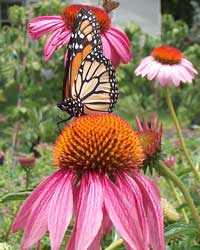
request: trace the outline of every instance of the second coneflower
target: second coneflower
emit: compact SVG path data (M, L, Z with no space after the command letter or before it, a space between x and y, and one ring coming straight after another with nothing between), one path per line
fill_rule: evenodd
M72 5L65 7L60 16L41 16L37 17L30 21L28 25L30 37L34 39L41 39L42 36L47 34L52 33L48 39L45 45L44 50L44 56L46 61L50 59L54 51L68 44L77 15L81 7L87 10L93 11L98 21L100 26L101 36L103 47L103 52L106 57L111 60L114 67L116 67L121 63L128 63L132 57L129 39L122 31L115 27L111 26L111 20L109 16L103 9L92 6L84 5Z
M74 217L74 223L73 230L66 249L71 250L89 250L100 249L101 238L103 234L107 235L110 231L113 224L114 226L123 239L127 249L134 249L147 250L151 248L157 250L164 250L163 217L160 199L158 190L154 184L146 177L140 173L140 169L146 156L139 138L136 133L128 123L116 115L110 114L95 114L80 117L75 119L67 125L59 136L56 142L54 152L54 161L57 168L57 171L41 183L23 204L17 216L13 225L13 231L24 230L24 234L22 242L22 249L27 249L38 242L45 232L49 231L51 247L52 250L59 250L62 241L70 223Z
M190 61L186 59L183 55L177 48L170 46L161 46L156 48L152 51L151 55L144 58L136 69L135 72L136 76L141 75L142 77L147 76L147 79L150 80L157 78L161 86L166 86L172 83L176 86L180 86L181 82L186 83L191 83L197 72Z

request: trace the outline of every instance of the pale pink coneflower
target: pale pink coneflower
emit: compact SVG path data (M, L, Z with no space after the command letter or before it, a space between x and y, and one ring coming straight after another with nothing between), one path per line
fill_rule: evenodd
M56 50L68 44L76 18L80 8L93 11L100 25L101 37L103 45L103 52L106 57L111 60L114 67L116 67L121 63L128 63L132 58L130 42L128 38L123 31L111 25L111 20L109 16L103 9L92 6L84 5L71 5L63 9L61 15L53 16L40 16L35 18L28 23L29 34L32 39L41 39L42 36L52 33L49 38L48 38L44 48L44 56L46 61L48 61L54 52Z
M149 250L151 246L155 250L164 250L163 215L159 193L157 188L151 180L140 173L140 169L146 156L143 151L143 145L136 133L128 123L118 116L111 114L94 114L92 115L82 116L75 119L65 127L57 139L54 150L54 161L57 168L57 171L41 183L26 200L20 209L12 227L13 231L24 230L22 245L23 250L28 249L33 245L38 243L44 234L49 231L51 250L59 250L65 234L69 226L70 222L74 221L72 233L67 243L66 249L71 250L99 250L102 235L108 235L113 225L123 239L126 249L143 250Z
M189 60L185 59L183 55L177 48L169 46L161 46L156 48L152 51L151 55L146 57L141 61L140 65L136 68L135 73L137 76L141 75L142 77L147 76L147 79L151 81L155 78L157 78L161 86L166 86L172 83L176 86L179 86L181 82L191 84L194 78L198 73Z

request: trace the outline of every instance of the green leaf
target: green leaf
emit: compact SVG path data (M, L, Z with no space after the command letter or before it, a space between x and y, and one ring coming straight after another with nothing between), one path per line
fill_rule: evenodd
M196 234L198 234L198 230L196 229L195 225L191 223L189 224L188 224L181 222L177 222L179 223L174 223L166 227L165 232L165 237L166 241L169 241L176 238L183 237L187 235L191 235L195 237Z
M10 193L4 194L4 195L0 197L0 203L11 202L9 201L23 200L28 197L28 196L31 192L32 191L27 191L27 190L25 191L16 192Z
M200 245L194 245L190 247L185 250L200 250Z

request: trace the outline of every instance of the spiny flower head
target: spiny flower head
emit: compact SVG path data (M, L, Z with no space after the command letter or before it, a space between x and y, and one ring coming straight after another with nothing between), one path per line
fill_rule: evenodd
M89 11L91 10L95 15L98 21L100 26L101 32L104 32L110 29L111 24L111 20L108 14L102 9L93 6L85 5L75 4L73 5L72 5L65 7L61 14L61 16L63 19L65 23L67 29L71 29L72 31L78 13L81 8L83 8Z
M182 53L176 48L171 46L159 46L161 47L154 48L151 54L154 58L157 61L163 64L169 64L171 65L180 63L183 57Z
M143 149L140 144L139 138L129 124L118 116L111 114L95 114L81 117L73 120L70 124L66 126L56 142L54 153L54 157L55 165L61 168L73 169L75 171L93 170L99 172L112 172L116 170L132 170L140 168L144 159Z
M146 157L144 163L144 167L146 168L147 166L152 167L157 163L160 157L161 146L162 134L162 125L160 125L159 121L153 114L149 123L148 122L146 118L144 118L142 122L140 120L138 116L136 116L136 121L138 128L137 134L140 140L141 146L142 144L143 151Z

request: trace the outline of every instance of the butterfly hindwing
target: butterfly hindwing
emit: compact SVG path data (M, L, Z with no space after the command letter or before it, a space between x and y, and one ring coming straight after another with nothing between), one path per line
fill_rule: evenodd
M105 58L102 54L95 52L91 52L85 59L82 63L78 71L74 86L72 89L72 98L78 97L84 105L83 113L85 114L97 112L111 112L118 98L118 89L115 76L115 71L109 60Z

